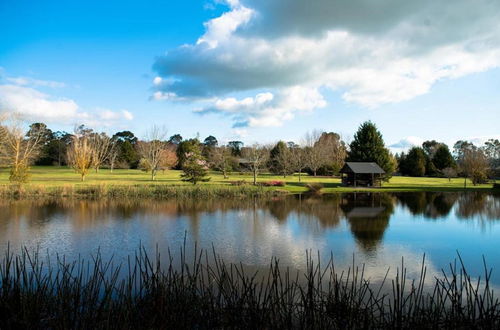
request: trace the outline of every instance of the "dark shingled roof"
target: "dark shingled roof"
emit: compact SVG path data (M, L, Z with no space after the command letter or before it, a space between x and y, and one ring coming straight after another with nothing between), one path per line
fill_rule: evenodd
M342 173L347 173L368 174L372 174L370 173L379 174L385 174L385 171L377 164L373 162L346 162L342 169L339 171Z

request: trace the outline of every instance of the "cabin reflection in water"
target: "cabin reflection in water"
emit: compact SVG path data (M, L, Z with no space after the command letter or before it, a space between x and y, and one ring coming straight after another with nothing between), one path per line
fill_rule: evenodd
M375 252L383 237L385 231L388 227L390 217L393 212L394 201L392 196L387 194L361 193L345 194L342 202L341 207L349 224L352 233L360 247L366 252Z

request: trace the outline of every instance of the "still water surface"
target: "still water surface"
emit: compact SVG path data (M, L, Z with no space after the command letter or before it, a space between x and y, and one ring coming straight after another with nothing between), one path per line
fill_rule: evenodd
M254 268L267 267L273 256L278 257L281 265L300 270L305 268L306 251L319 252L324 262L332 256L338 268L346 268L354 262L366 264L368 276L374 280L381 280L389 267L393 269L400 264L403 256L410 276L418 274L424 252L429 276L439 275L442 268L446 268L460 253L472 275L481 274L483 254L489 267L493 268L493 283L500 286L500 195L484 193L430 193L354 193L319 197L291 196L265 200L257 199L194 200L85 201L69 200L47 201L0 201L0 248L5 251L8 245L15 252L25 245L29 250L37 248L53 256L57 253L71 260L79 256L88 257L100 250L104 258L112 257L117 261L124 261L128 255L133 255L141 244L148 252L154 254L157 248L164 256L170 247L172 255L177 254L185 239L189 254L196 241L200 248L216 251L226 262L236 262Z

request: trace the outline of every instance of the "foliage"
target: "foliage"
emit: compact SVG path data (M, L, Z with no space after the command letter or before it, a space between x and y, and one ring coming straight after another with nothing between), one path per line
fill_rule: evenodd
M406 156L402 154L399 165L399 168L402 174L407 175L418 177L423 176L426 172L427 158L425 153L423 149L418 147L413 147Z
M186 160L186 155L189 154L194 153L201 154L201 145L200 141L196 138L185 140L184 140L180 142L177 146L176 152L178 160L178 166L179 170L184 168L184 163Z
M196 184L199 182L206 182L211 179L207 177L208 175L208 167L205 159L201 156L201 152L197 149L193 149L193 151L185 154L185 159L182 170L183 174L181 175L182 181L189 182Z
M452 168L456 167L456 163L447 145L445 144L440 144L436 150L433 159L432 157L432 161L438 170L442 170L446 168Z
M294 171L292 154L286 143L280 140L270 151L270 153L267 167L268 167L271 173L283 175L284 178L288 175L293 174Z
M353 140L350 145L350 149L348 155L348 160L355 162L375 162L387 173L384 177L387 181L391 176L395 169L388 149L386 148L381 134L373 123L368 121L361 125L355 135Z
M230 141L228 142L228 146L230 149L233 157L239 157L243 154L242 153L241 151L244 145L245 144L241 141Z
M265 186L274 187L276 186L283 187L285 186L285 182L284 181L276 180L271 180L273 181L269 181L259 182L260 185Z

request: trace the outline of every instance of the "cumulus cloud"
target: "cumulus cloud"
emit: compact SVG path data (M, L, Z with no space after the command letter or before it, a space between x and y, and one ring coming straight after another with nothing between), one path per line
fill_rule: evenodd
M34 85L50 87L61 87L60 83L51 82L36 80L29 78L14 78L6 77L5 80L16 84L0 84L0 113L11 114L18 114L30 121L40 121L55 122L64 124L83 123L90 125L107 126L120 121L125 120L129 121L133 119L132 113L126 110L114 111L107 109L97 108L89 111L83 110L79 106L74 100L62 97L58 97L44 93L28 85Z
M211 103L211 108L217 108L216 103L231 97L232 93L247 93L254 101L260 93L279 95L293 86L299 86L315 92L324 88L341 91L344 100L366 107L375 107L388 103L400 102L427 93L437 81L456 78L500 66L500 2L484 0L473 1L459 0L453 2L432 0L413 1L384 0L380 1L360 0L353 1L309 0L233 0L228 3L228 10L220 16L205 23L206 32L193 44L183 45L157 58L153 67L159 77L155 81L155 99L201 100ZM264 119L269 113L260 111L261 105L255 102L254 125L266 125L270 122ZM248 106L239 107L241 113L249 113ZM245 120L250 124L250 117Z
M398 149L404 150L409 149L415 146L421 146L424 141L424 139L423 138L412 136L410 136L403 139L402 139L396 143L389 145L389 148L400 150Z
M247 97L239 100L233 97L216 99L211 106L197 111L200 113L219 113L231 116L235 121L234 127L265 127L280 126L284 121L292 119L296 112L306 112L311 111L317 108L324 107L326 103L322 95L315 89L294 86L283 90L276 95L269 92L260 93L253 97Z

